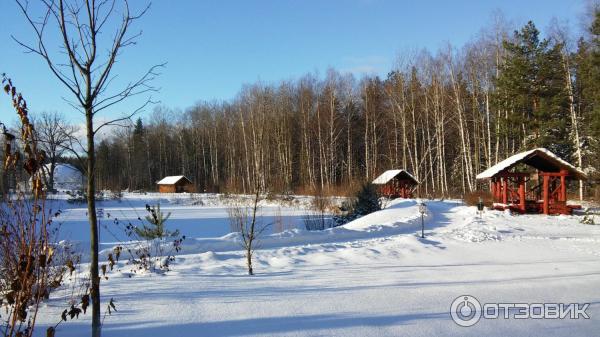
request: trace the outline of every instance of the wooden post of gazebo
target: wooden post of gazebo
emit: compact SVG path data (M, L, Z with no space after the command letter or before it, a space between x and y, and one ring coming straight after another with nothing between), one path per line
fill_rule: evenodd
M547 175L543 175L543 184L542 188L543 194L543 201L542 210L543 214L549 214L549 178L551 178Z
M508 177L504 176L502 179L502 185L503 183L502 192L502 203L506 205L508 204Z
M519 189L518 194L519 192L519 208L522 214L526 212L526 206L525 199L526 201L525 184L525 177L521 176L518 179Z
M502 179L499 177L498 176L496 184L497 182L498 191L497 200L502 200L502 193L503 195L502 189L503 191Z
M566 178L568 174L568 171L566 170L561 170L560 173L560 180L561 186L560 197L560 201L564 201L565 202L567 201L566 182Z

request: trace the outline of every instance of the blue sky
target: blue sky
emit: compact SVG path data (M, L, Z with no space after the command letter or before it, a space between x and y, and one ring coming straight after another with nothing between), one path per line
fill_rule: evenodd
M201 100L232 99L244 84L260 81L268 83L297 78L308 72L324 74L328 67L360 76L365 73L384 75L392 68L399 52L409 49L426 48L434 51L448 43L460 47L475 36L482 27L488 26L492 13L500 9L506 18L520 25L532 19L542 31L553 17L568 21L574 33L579 34L581 16L584 12L585 0L536 0L470 1L462 0L444 1L324 0L286 1L282 0L246 1L154 0L150 12L135 26L144 32L138 44L125 51L115 71L121 80L137 78L147 67L157 63L169 62L155 83L162 90L153 97L169 107L184 109ZM2 0L0 4L0 72L7 72L24 92L33 111L61 111L77 122L81 117L61 99L69 95L51 75L39 57L26 53L11 39L11 35L26 41L31 39L32 33L12 0ZM108 118L130 111L140 103L138 98L106 112ZM7 113L8 104L1 104L0 117ZM33 6L37 0L30 0Z

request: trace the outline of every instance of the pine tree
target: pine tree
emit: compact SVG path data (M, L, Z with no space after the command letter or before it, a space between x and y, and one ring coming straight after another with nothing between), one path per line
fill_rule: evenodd
M561 69L561 45L557 44L553 45L546 39L540 40L539 32L531 21L519 31L515 31L513 41L504 41L504 47L507 51L504 64L497 82L498 90L496 101L503 103L498 107L506 112L506 120L501 127L505 137L511 144L504 144L508 152L528 149L532 147L546 147L564 158L568 158L573 150L568 136L570 127L568 111L568 99L564 86L564 75Z
M146 205L146 209L149 214L145 218L149 225L149 226L144 225L140 228L141 227L135 227L135 231L138 236L146 240L159 239L170 237L178 236L180 232L176 230L173 232L166 230L165 225L171 214L170 212L165 215L162 212L160 208L160 204L157 204L157 206Z
M353 214L355 218L357 218L371 213L376 211L381 210L381 205L377 191L373 184L368 183L363 185L356 195L356 198L353 209Z
M535 111L540 122L540 136L537 143L540 146L546 147L563 158L569 160L571 159L573 152L573 144L570 136L572 123L569 113L568 97L565 85L565 77L561 66L562 62L561 47L560 43L550 47L542 53L540 63L540 88L541 94L539 110Z
M365 183L356 194L353 200L343 203L341 209L343 214L334 216L333 221L335 226L340 226L368 214L378 211L382 209L380 199L376 187L370 183Z
M595 11L595 19L589 28L590 38L589 42L582 38L579 39L574 59L576 75L575 86L575 95L577 98L578 111L582 119L582 131L585 136L583 144L584 152L584 167L593 167L597 169L598 162L600 162L600 11Z
M590 80L587 84L589 87L588 92L590 107L590 115L589 117L591 129L591 134L598 143L600 140L600 10L597 9L595 13L595 18L590 28L591 38L591 51L590 56L591 58L589 68L589 75ZM598 145L596 153L600 150L600 145Z
M145 150L144 152L145 145L144 141L146 130L141 118L138 118L134 124L132 136L130 140L128 157L129 169L133 172L144 172L146 165L144 162L145 154ZM137 190L143 187L143 178L139 176L130 174L129 188Z
M144 132L144 128L143 123L141 118L138 118L136 121L134 128L134 135L137 136L142 136Z

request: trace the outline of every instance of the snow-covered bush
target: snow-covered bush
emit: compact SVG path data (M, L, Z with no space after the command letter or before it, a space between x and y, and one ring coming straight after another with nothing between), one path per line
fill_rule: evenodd
M120 202L123 197L123 195L122 191L118 189L113 189L115 190L111 190L109 194L109 198L112 200L116 200Z
M584 215L580 221L580 223L585 224L591 225L595 225L596 224L595 221L594 216L590 211L589 209L586 209Z
M67 202L73 204L78 204L85 203L86 201L86 197L84 192L79 190L75 190L77 191L65 191L68 196Z

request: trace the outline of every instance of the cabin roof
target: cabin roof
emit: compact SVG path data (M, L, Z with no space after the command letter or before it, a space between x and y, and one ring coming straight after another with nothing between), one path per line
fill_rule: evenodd
M395 169L393 170L388 170L383 173L375 179L372 183L377 185L381 185L386 184L390 181L396 177L412 180L415 184L419 184L418 180L412 175L406 171L401 169Z
M165 177L161 180L156 183L159 185L173 185L184 179L188 182L191 183L191 181L186 177L182 175L178 175L180 176L169 176Z
M576 179L583 180L587 179L586 175L582 170L578 169L555 154L545 148L538 148L531 150L516 154L496 164L477 175L476 178L480 180L485 179L489 179L501 172L509 169L520 163L528 165L538 170L545 172L558 172L561 170L567 170L571 176L575 177Z

